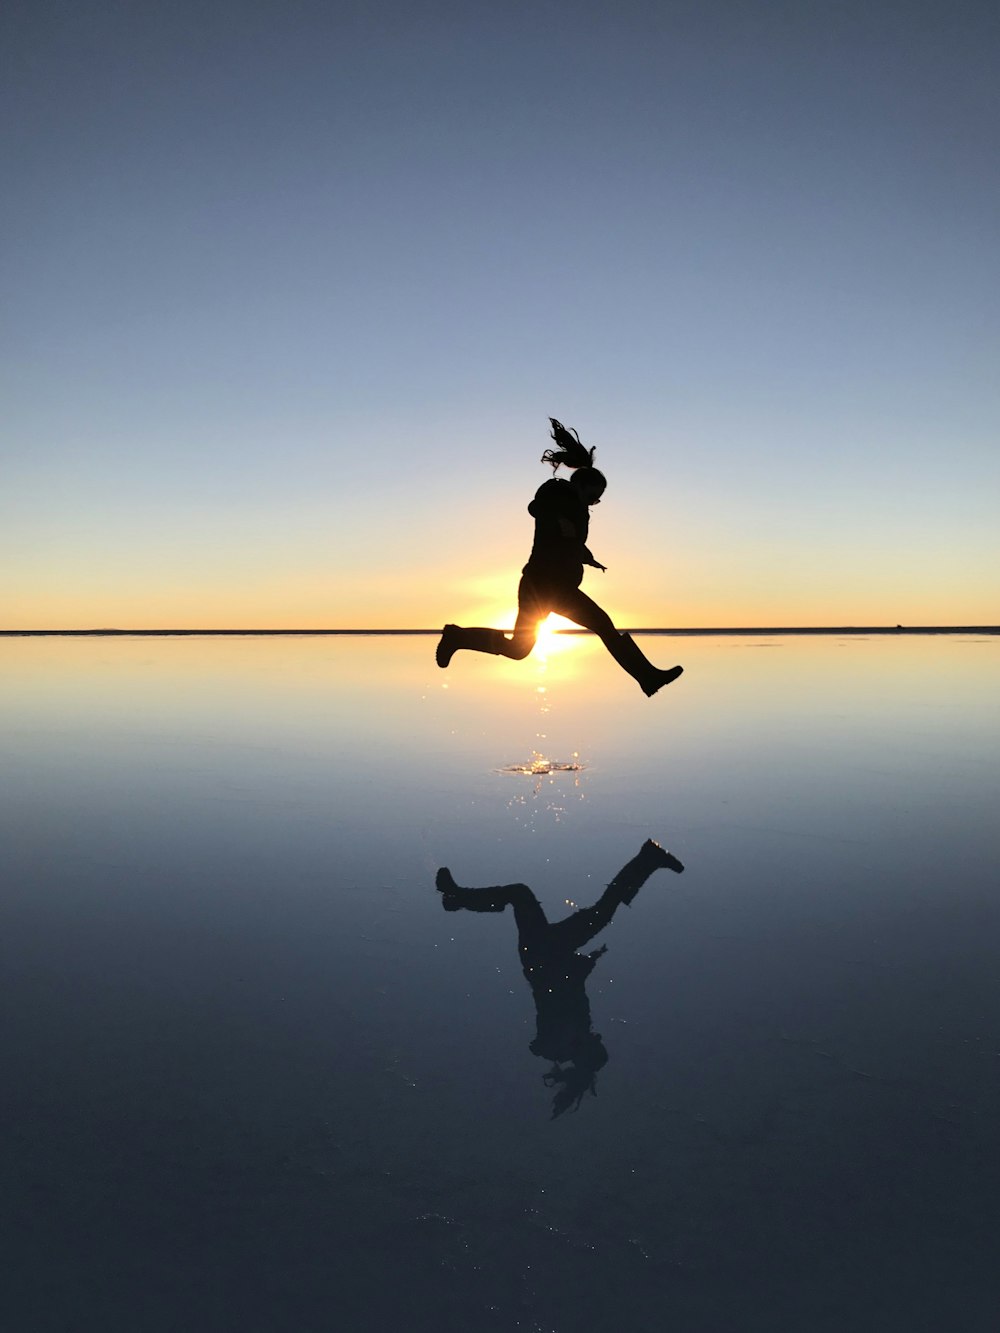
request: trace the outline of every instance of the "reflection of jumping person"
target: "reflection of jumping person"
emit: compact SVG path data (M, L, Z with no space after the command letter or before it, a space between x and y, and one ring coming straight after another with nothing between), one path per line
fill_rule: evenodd
M599 503L607 484L604 475L592 465L594 450L588 450L558 421L550 418L556 449L547 450L541 459L556 468L563 465L573 470L569 481L552 478L541 486L527 509L535 520L534 542L528 563L524 566L518 592L518 614L511 639L499 629L445 625L436 653L437 665L447 668L455 651L466 649L520 660L526 658L535 644L540 623L553 611L597 634L619 665L635 679L648 697L678 677L684 668L677 666L664 671L651 664L629 634L619 633L608 614L580 589L585 564L603 571L606 567L595 560L587 546L590 507Z
M593 1032L590 1007L585 988L586 980L607 946L583 955L576 952L609 924L619 904L630 904L651 874L660 867L682 873L683 863L652 840L647 840L635 857L626 864L592 907L579 909L561 921L551 924L531 888L520 883L489 888L466 888L458 886L447 868L440 868L435 879L445 910L500 912L513 905L521 966L532 992L536 1009L536 1035L530 1046L531 1053L553 1062L553 1068L543 1077L549 1087L561 1084L553 1103L553 1118L580 1101L586 1090L595 1091L596 1074L607 1062L608 1056L600 1035Z

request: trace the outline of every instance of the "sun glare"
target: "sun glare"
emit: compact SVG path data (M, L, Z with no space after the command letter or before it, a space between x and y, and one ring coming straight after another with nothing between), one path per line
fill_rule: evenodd
M573 622L553 612L540 626L532 656L540 661L571 650L577 642L574 636L558 633L565 628L577 628ZM499 603L489 604L484 601L478 611L470 612L462 623L502 627L505 633L509 635L516 619L517 608Z
M553 613L540 627L535 651L538 656L545 658L564 652L573 647L574 641L572 636L560 634L559 630L566 627L572 627L572 623L561 616Z

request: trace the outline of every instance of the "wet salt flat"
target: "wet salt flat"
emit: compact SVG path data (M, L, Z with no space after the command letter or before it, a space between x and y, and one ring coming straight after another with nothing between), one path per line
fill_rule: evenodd
M1000 636L644 638L658 664L684 663L685 676L650 702L590 638L559 639L547 659L516 663L463 654L441 673L429 638L2 640L2 881L5 1326L18 1330L334 1329L641 1330L994 1330L1000 1299L1000 1014L997 796L1000 786ZM515 901L438 893L443 866L459 887L528 885L551 923L597 903L622 872L636 891L577 952L544 953L556 935L521 934L552 987L521 970ZM685 866L632 864L653 838Z

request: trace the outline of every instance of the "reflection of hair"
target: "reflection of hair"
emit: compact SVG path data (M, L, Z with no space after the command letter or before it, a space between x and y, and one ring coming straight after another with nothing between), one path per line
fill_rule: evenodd
M552 438L558 447L557 449L548 449L543 453L541 461L550 464L554 471L561 465L571 469L591 467L596 450L592 447L588 450L581 443L575 430L566 429L556 418L550 418Z
M596 1096L596 1074L608 1061L608 1055L599 1034L589 1033L582 1051L578 1052L572 1063L565 1066L555 1063L550 1071L542 1077L547 1088L561 1084L553 1100L552 1119L556 1118L571 1108L577 1111L585 1093L589 1090L592 1096Z

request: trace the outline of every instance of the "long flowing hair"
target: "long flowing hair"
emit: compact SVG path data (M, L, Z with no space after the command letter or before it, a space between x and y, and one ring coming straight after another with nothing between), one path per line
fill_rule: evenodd
M585 1094L589 1091L592 1096L597 1096L596 1074L608 1061L609 1057L599 1034L590 1032L587 1036L583 1049L577 1053L572 1062L564 1065L556 1061L550 1071L542 1076L546 1087L557 1089L552 1105L552 1120L570 1110L578 1110Z
M549 418L551 425L551 437L558 448L545 450L540 461L551 465L554 472L561 465L571 470L593 466L593 462L596 451L592 446L589 450L583 446L575 429L567 428L555 418Z

